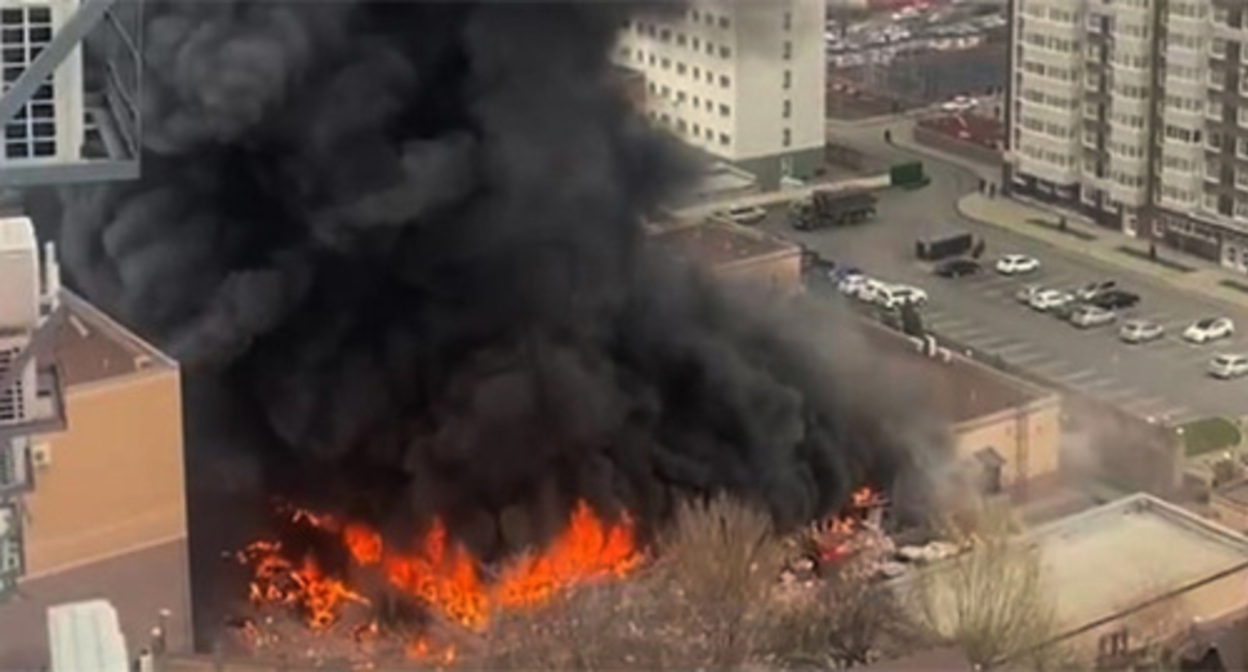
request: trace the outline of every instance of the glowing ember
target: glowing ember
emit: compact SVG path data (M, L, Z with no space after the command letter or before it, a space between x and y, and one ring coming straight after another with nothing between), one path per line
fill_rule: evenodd
M332 516L296 509L291 512L290 521L338 536L355 566L377 568L393 588L424 603L456 624L476 629L485 626L493 610L526 608L542 604L559 591L592 580L623 576L641 564L633 524L627 517L614 525L601 520L585 502L576 505L566 529L543 550L507 565L493 583L484 580L478 560L463 546L451 540L443 523L436 520L410 552L387 548L380 534L364 524L343 523ZM295 561L287 556L280 542L257 541L238 553L238 560L253 569L250 597L254 604L298 607L314 630L325 630L337 621L343 607L350 603L368 604L368 600L348 588L341 578L327 576L311 555ZM423 636L411 642L407 649L409 656L445 663L454 661L454 647L435 647ZM376 622L352 631L357 642L377 636Z

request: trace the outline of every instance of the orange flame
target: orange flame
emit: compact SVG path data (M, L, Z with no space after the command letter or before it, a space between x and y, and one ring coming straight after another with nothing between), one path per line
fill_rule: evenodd
M626 516L615 525L604 521L583 501L575 507L566 528L543 550L506 566L494 583L484 580L477 559L463 546L450 540L444 524L437 519L410 552L387 548L380 533L361 523L343 524L331 516L295 509L289 520L337 535L357 567L379 567L388 582L396 589L418 599L457 624L472 628L483 628L493 610L528 608L549 600L557 592L587 581L626 575L640 564L642 557L637 548L634 525ZM326 576L312 556L295 563L285 556L280 542L256 541L238 554L239 561L253 567L250 597L254 603L298 607L306 614L310 628L321 631L336 623L343 607L350 603L369 604L365 598L347 587L340 578ZM453 647L434 651L427 639L419 638L408 646L409 655L451 663L456 655ZM367 636L376 633L375 626L371 626Z

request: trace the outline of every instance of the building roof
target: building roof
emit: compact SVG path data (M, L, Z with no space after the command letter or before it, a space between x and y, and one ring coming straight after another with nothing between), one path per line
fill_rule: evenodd
M862 672L969 672L975 668L968 660L964 652L956 647L945 647L926 650L901 658L880 661L862 668Z
M1248 538L1150 495L1141 493L1040 526L1016 540L1039 550L1046 589L1054 596L1057 621L1063 638L1122 617L1170 595L1179 594L1226 573L1248 568ZM937 565L925 571L938 573L949 564ZM914 575L897 581L897 585L906 585Z
M177 368L176 362L134 334L83 299L67 291L63 291L61 300L67 312L67 318L58 325L55 341L52 347L52 356L59 366L63 381L67 388L101 382L110 379L130 376L142 372Z
M732 225L720 223L707 223L669 229L656 232L651 239L678 258L706 263L717 267L783 252L800 253L800 247L786 241Z
M869 322L866 331L869 339L880 349L910 358L932 388L931 398L952 422L960 423L973 421L1050 397L1056 398L1055 393L955 353L948 359L927 357L918 352L916 344L909 337Z

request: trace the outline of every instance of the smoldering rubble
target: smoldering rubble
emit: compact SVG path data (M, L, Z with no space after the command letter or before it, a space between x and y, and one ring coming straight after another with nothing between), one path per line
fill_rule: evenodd
M370 520L384 528L415 525L437 514L484 555L514 549L550 534L578 497L608 512L626 508L644 523L662 519L675 495L726 490L760 501L785 525L806 521L834 508L863 481L886 485L917 461L916 446L936 443L920 398L886 375L846 327L809 329L790 308L748 309L707 280L647 249L640 221L691 181L697 160L630 109L611 78L615 34L630 16L674 7L602 2L289 2L148 2L143 177L137 182L75 189L65 195L60 244L75 287L179 358L189 379L216 392L190 396L191 449L200 459L244 446L265 490ZM204 416L244 428L224 438Z

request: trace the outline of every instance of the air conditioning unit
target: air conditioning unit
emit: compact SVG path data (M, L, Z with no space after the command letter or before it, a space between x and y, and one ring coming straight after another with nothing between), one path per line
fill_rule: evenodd
M38 443L30 446L30 457L32 465L37 469L45 469L51 466L52 462L52 448L50 444L46 443Z

